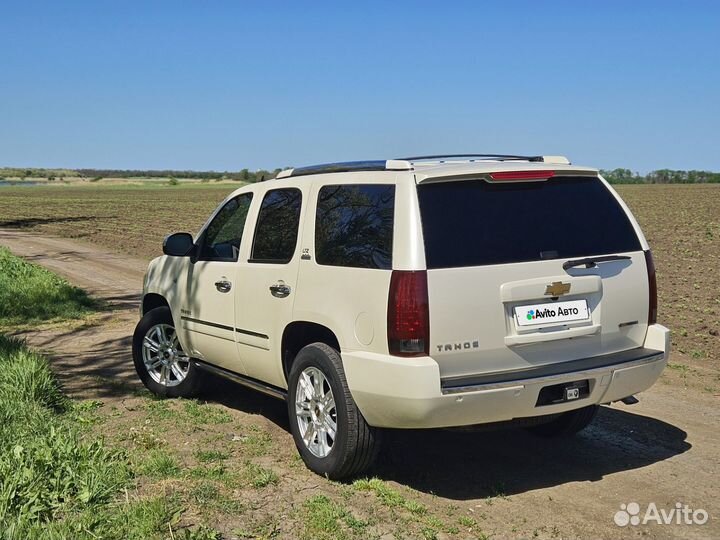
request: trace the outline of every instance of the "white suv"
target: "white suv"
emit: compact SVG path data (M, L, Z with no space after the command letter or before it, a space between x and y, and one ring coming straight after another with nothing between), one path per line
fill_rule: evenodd
M184 232L165 239L163 256L151 261L145 280L142 313L133 341L134 364L142 381L154 393L165 396L190 396L199 390L204 372L214 373L287 401L292 434L304 462L314 471L334 479L357 474L373 463L381 428L437 428L515 420L541 435L570 435L589 425L600 404L627 401L656 382L667 361L670 331L656 323L656 276L647 241L626 205L595 169L573 166L561 156L537 157L466 155L333 164L285 170L275 179L242 187L226 198L195 238Z

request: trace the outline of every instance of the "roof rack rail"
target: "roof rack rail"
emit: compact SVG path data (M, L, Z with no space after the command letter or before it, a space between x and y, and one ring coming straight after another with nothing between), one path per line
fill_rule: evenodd
M502 161L511 160L517 160L535 162L543 162L543 156L527 156L498 154L441 154L439 155L434 155L418 156L398 158L398 159L413 162L411 161L430 160L442 160L456 158L471 158L471 162L473 159L490 160L498 160Z
M413 167L407 161L393 160L368 160L366 161L360 161L329 163L288 169L279 173L276 178L284 178L329 173L371 171L409 170Z
M283 170L278 173L274 179L278 179L329 173L355 172L366 171L406 171L414 169L412 161L433 160L445 161L459 158L463 158L471 162L487 160L498 161L514 161L541 162L559 164L570 164L569 160L563 156L526 156L499 154L444 154L437 155L418 156L385 160L373 160L327 163Z

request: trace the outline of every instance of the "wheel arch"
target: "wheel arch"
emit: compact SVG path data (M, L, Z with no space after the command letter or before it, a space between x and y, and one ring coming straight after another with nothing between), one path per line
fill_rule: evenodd
M341 353L340 343L337 336L334 331L326 326L319 323L308 321L293 321L286 326L283 332L281 343L282 359L282 367L284 376L287 383L292 364L299 351L304 347L312 343L321 342L326 344Z
M143 296L142 303L142 314L144 315L153 309L160 307L166 307L170 308L169 303L164 296L156 293L148 293Z

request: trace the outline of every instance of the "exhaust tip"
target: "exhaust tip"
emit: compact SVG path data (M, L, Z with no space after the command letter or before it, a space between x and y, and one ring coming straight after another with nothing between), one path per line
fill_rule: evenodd
M620 400L623 403L627 405L633 405L639 403L639 401L636 397L631 395Z

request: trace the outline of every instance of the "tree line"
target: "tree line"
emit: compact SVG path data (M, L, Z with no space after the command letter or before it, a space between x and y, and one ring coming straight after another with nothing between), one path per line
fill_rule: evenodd
M11 178L86 178L96 180L104 178L167 178L213 180L231 180L249 182L254 182L275 177L283 169L266 170L262 169L253 171L246 168L239 171L202 171L180 170L134 170L112 169L57 169L35 168L0 168L0 177Z
M720 173L716 172L693 170L680 170L662 169L652 171L645 175L641 175L628 169L620 168L610 170L601 170L602 176L611 183L622 184L638 183L643 184L695 183L720 183Z
M52 179L78 177L99 180L103 178L162 178L216 180L232 180L252 183L265 179L274 178L282 169L250 171L246 168L239 171L202 171L180 170L134 170L112 169L57 169L35 168L0 168L0 178L48 178ZM663 169L655 170L643 175L625 168L618 168L611 170L601 170L601 174L611 183L618 184L657 184L680 183L720 183L720 172L716 172L693 170L679 170Z

